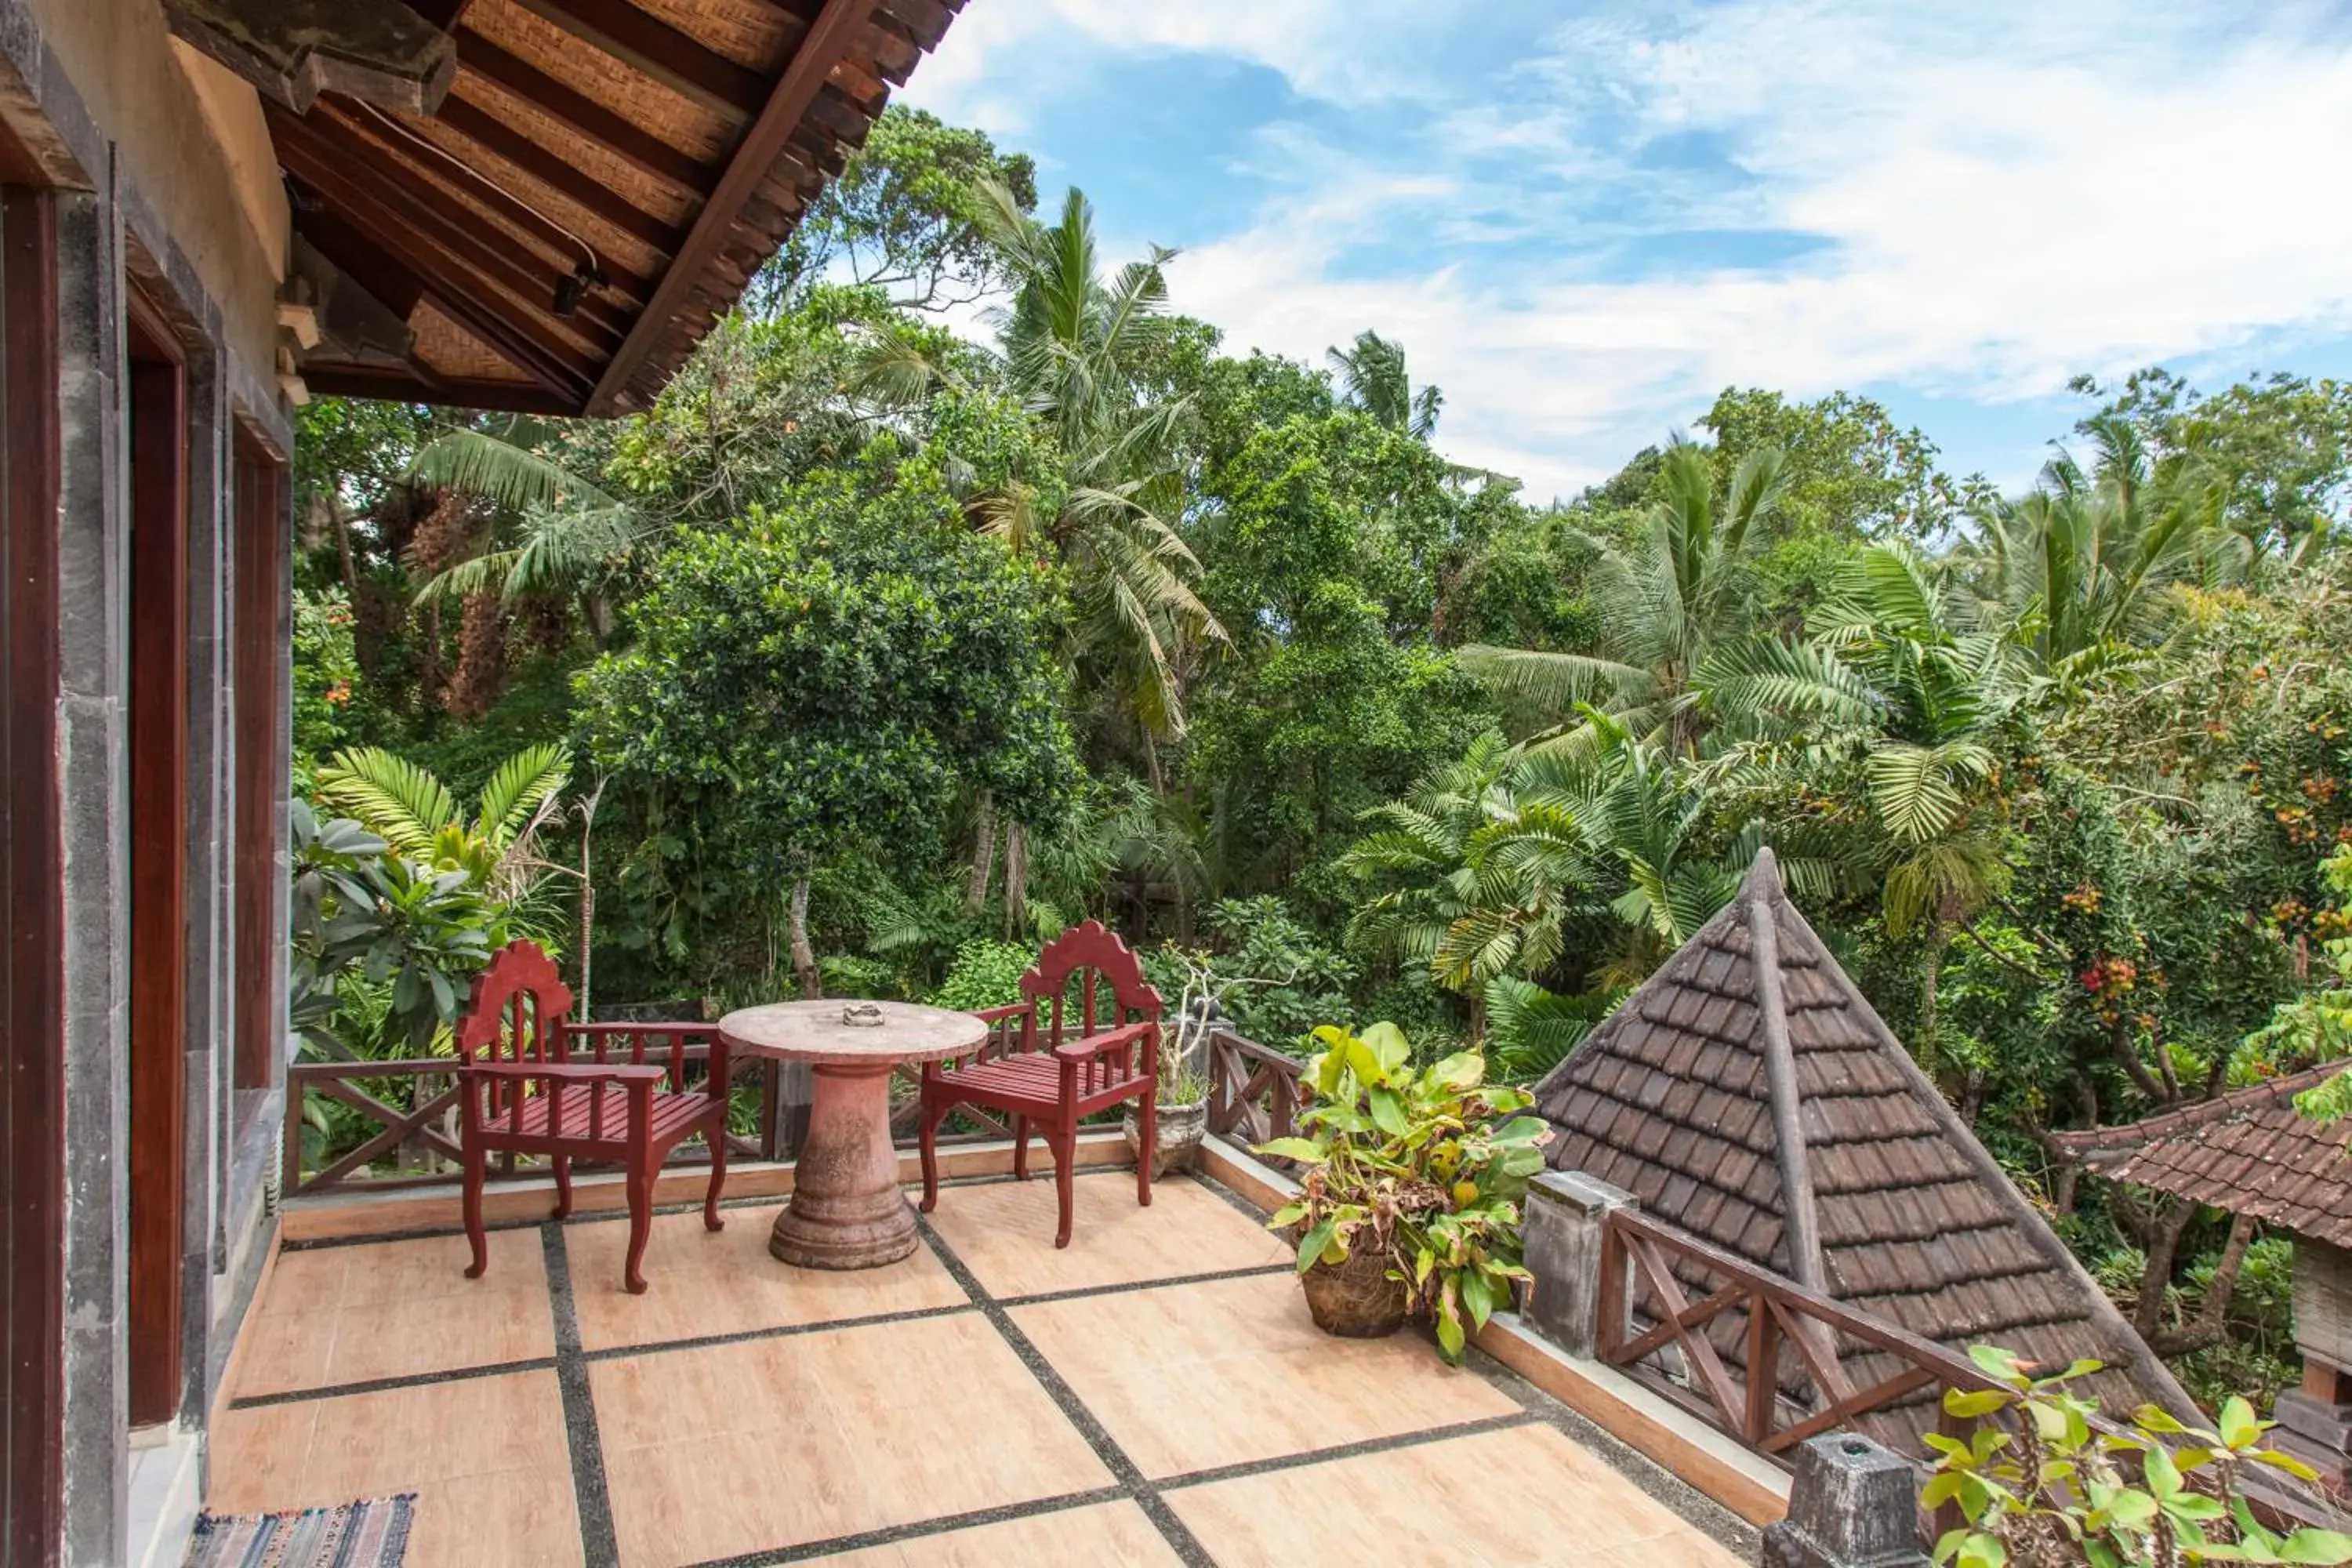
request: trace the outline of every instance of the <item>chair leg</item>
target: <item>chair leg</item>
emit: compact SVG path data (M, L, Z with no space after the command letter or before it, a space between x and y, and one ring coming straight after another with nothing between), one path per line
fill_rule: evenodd
M568 1217L572 1211L573 1196L571 1177L571 1160L569 1156L558 1155L551 1157L551 1166L557 1187L557 1201L550 1217L559 1220Z
M1055 1247L1065 1249L1069 1244L1073 1229L1076 1125L1055 1127L1048 1135L1048 1142L1055 1160L1058 1220Z
M1015 1179L1024 1181L1029 1178L1028 1161L1030 1140L1028 1119L1024 1116L1015 1115L1011 1120L1014 1145L1013 1173Z
M936 1137L938 1129L952 1108L949 1102L926 1100L921 1106L919 1118L919 1152L924 1189L919 1209L928 1215L936 1208L939 1192Z
M462 1205L464 1224L471 1249L471 1262L465 1272L467 1279L481 1279L486 1272L488 1262L487 1237L483 1215L483 1188L486 1173L486 1152L469 1143L464 1151L463 1195Z
M643 1294L647 1289L641 1264L649 1240L653 1214L653 1197L656 1171L649 1152L632 1152L626 1181L630 1222L630 1234L625 1266L625 1287L631 1294Z
M719 1208L726 1177L728 1152L723 1110L706 1129L705 1135L710 1152L711 1174L704 1206L704 1218L707 1231L716 1232L723 1229L724 1220Z
M1156 1148L1156 1084L1147 1089L1141 1100L1139 1115L1140 1150L1138 1161L1138 1199L1139 1206L1150 1206L1152 1171Z

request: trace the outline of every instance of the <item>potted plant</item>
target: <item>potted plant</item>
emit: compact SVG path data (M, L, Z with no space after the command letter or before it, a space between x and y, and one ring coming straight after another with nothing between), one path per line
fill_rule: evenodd
M1233 992L1244 986L1286 984L1288 980L1218 975L1209 953L1170 945L1165 950L1166 960L1182 972L1180 1000L1172 1032L1163 1039L1160 1051L1154 1148L1150 1152L1154 1180L1172 1170L1191 1169L1205 1133L1210 1081L1208 1058L1211 1037L1223 1019L1223 1002ZM1126 1140L1139 1163L1145 1158L1140 1130L1132 1107L1121 1118Z
M1301 1136L1273 1140L1257 1152L1303 1163L1300 1197L1269 1217L1269 1228L1300 1227L1298 1268L1313 1320L1328 1332L1353 1338L1392 1333L1416 1310L1431 1319L1444 1359L1458 1363L1468 1341L1510 1297L1512 1280L1528 1279L1519 1252L1520 1197L1543 1163L1541 1147L1552 1135L1538 1119L1516 1115L1532 1102L1524 1091L1486 1084L1484 1057L1465 1051L1416 1069L1404 1035L1391 1023L1379 1023L1357 1036L1329 1025L1314 1031L1324 1049L1304 1074L1314 1102L1300 1114Z

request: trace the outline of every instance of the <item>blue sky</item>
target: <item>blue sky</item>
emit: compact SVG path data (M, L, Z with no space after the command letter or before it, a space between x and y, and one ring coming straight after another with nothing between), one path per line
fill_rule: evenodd
M1844 0L1844 4L1350 0L971 0L939 53L918 71L908 99L1036 157L1047 203L1070 183L1087 191L1113 259L1156 242L1182 248L1171 278L1177 307L1223 327L1229 343L1313 358L1367 326L1404 342L1415 381L1436 380L1448 397L1438 444L1459 459L1524 476L1535 499L1572 492L1698 415L1726 384L1874 395L1940 445L1947 467L2021 486L2084 405L2063 389L2077 371L2109 379L2159 361L2211 385L2259 370L2352 374L2352 4L2123 5L2120 0Z

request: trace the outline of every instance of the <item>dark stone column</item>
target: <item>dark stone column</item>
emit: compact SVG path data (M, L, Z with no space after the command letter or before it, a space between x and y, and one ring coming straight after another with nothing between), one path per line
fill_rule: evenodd
M64 1563L73 1565L121 1564L125 1559L127 1486L126 1212L128 1010L127 532L121 414L123 358L121 231L110 181L107 190L58 194L61 475L58 563L61 630L58 748L63 829L66 1213L61 1242L65 1260Z
M1528 1190L1523 1228L1523 1258L1532 1276L1522 1315L1543 1335L1572 1355L1590 1359L1597 1344L1602 1228L1610 1211L1634 1205L1633 1195L1584 1173L1554 1171L1538 1176Z
M1760 1560L1764 1568L1927 1568L1931 1561L1922 1546L1916 1497L1920 1476L1909 1460L1874 1442L1853 1433L1832 1433L1810 1439L1800 1447L1788 1515L1765 1531Z

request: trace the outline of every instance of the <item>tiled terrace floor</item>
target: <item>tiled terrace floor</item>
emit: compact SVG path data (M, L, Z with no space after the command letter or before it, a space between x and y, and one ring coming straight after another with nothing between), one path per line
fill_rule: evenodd
M786 1268L764 1251L773 1201L734 1206L716 1237L690 1212L658 1218L642 1298L619 1289L625 1221L599 1218L496 1231L488 1277L466 1281L461 1236L341 1243L284 1251L246 1331L226 1414L215 1429L208 1508L254 1512L416 1491L412 1566L818 1562L838 1568L1054 1568L1060 1564L1591 1564L1598 1568L1729 1565L1738 1560L1576 1438L1578 1419L1492 1363L1446 1370L1423 1337L1340 1342L1313 1330L1282 1247L1220 1189L1174 1177L1139 1210L1129 1172L1083 1173L1073 1247L1054 1249L1051 1180L950 1186L913 1258L884 1270L831 1275Z

